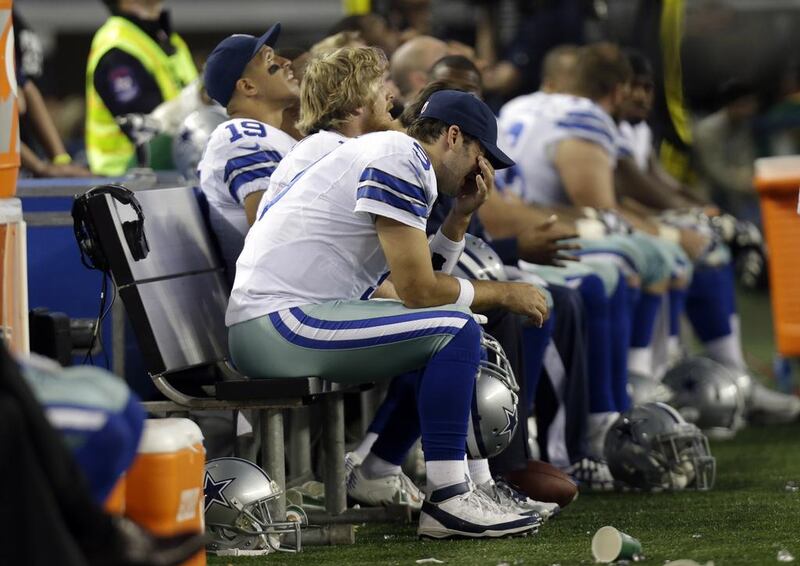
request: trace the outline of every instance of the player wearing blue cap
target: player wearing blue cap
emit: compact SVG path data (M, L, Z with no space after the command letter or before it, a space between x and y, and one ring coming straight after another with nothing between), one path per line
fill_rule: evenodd
M239 34L231 35L217 45L207 60L203 77L205 87L210 97L226 108L230 119L217 127L210 137L202 159L198 165L200 187L208 202L210 224L219 242L229 279L233 280L234 266L250 224L254 220L261 195L269 185L271 176L280 161L297 141L279 129L284 110L296 102L299 95L299 85L290 68L290 61L276 54L273 48L280 32L280 24L275 24L261 37Z
M527 316L540 325L548 313L543 294L527 283L472 281L434 272L425 231L427 219L439 191L457 198L466 224L493 187L494 167L504 168L513 162L496 147L497 125L491 110L473 95L447 90L433 96L407 134L383 131L349 140L306 169L269 201L251 230L237 264L237 272L227 314L231 355L238 368L248 375L261 378L314 375L346 383L388 378L420 369L417 397L429 489L420 520L419 535L440 538L452 536L493 537L531 531L539 520L503 510L464 479L464 458L469 413L480 355L480 331L469 309L504 308ZM363 301L390 271L400 301ZM444 234L456 242L461 236Z

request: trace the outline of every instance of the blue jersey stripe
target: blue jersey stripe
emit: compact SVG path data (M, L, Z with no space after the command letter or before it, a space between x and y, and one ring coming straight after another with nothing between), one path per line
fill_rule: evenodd
M372 181L383 184L392 189L411 198L415 199L426 205L429 204L428 199L423 189L417 185L395 176L375 168L370 167L365 169L360 178L359 182L368 181Z
M261 167L261 168L250 170L242 173L233 178L229 185L229 192L236 202L240 202L238 195L239 189L245 184L258 179L269 178L275 170L275 167Z
M370 287L361 295L360 300L368 300L380 285L388 278L391 273L389 270L380 276L375 286Z
M397 323L442 318L446 317L466 320L472 317L468 314L458 311L435 310L435 311L427 310L396 315L362 319L337 321L325 320L312 317L304 312L300 307L294 307L289 310L303 325L317 329L332 330L375 328Z
M454 335L461 331L461 327L446 326L426 328L394 334L361 339L339 340L323 340L307 338L294 333L286 326L278 313L274 312L269 315L274 328L286 339L293 344L302 347L327 350L360 348L387 345L422 337L440 335Z
M236 170L261 163L280 162L282 158L281 154L275 151L270 151L263 150L232 158L227 161L224 172L224 181L227 182L230 177Z
M598 122L602 125L607 127L607 121L603 119L600 115L589 111L571 111L566 113L566 117L577 121L581 121L581 119L586 119Z
M561 128L582 130L588 132L598 135L604 138L612 145L614 145L614 138L608 130L590 125L577 122L563 121L559 121L555 124Z
M424 219L427 218L428 213L427 208L417 205L399 197L392 193L379 187L370 185L359 187L357 191L357 199L369 199L384 203L403 211Z

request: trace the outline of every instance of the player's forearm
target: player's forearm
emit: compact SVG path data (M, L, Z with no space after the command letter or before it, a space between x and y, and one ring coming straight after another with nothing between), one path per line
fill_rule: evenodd
M445 237L454 242L460 242L464 237L468 228L472 215L462 215L457 213L455 209L451 209L441 226L440 230Z
M29 148L26 144L22 143L20 147L20 151L21 167L31 172L33 175L38 177L44 174L48 164L43 160L39 158L33 150Z
M39 90L32 81L27 81L24 87L28 108L29 115L33 122L42 143L50 158L67 154L66 150Z
M503 238L514 237L528 229L533 225L543 222L549 217L549 213L543 212L534 207L528 206L518 198L502 195L494 192L478 211L479 218L488 232L495 238Z
M654 178L639 171L632 159L623 158L619 160L615 173L615 185L619 195L630 198L648 207L660 210L665 210L673 208L681 208L684 204L683 199L669 187L665 186Z
M398 296L405 306L409 308L425 308L448 305L457 303L461 294L461 286L456 278L440 272L436 272L432 281L411 280L404 278L393 282ZM504 307L507 296L507 287L510 283L500 282L478 281L471 281L474 293L469 305L473 310L480 311Z

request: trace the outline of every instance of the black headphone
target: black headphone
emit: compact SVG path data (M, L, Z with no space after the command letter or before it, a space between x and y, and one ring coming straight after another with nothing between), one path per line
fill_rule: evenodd
M98 240L91 218L89 207L89 199L99 195L108 194L114 199L123 204L131 206L136 214L137 220L121 222L124 236L134 261L145 259L150 249L144 230L144 222L145 218L140 204L132 191L120 185L109 184L93 187L81 195L76 195L71 212L75 237L81 252L81 261L87 268L100 270L105 272L109 271L109 262Z

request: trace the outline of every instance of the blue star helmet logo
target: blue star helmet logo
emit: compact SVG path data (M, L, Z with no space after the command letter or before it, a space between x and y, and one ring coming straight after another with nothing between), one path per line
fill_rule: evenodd
M205 505L205 512L215 503L231 509L232 507L224 495L224 490L235 478L226 479L216 482L206 470L204 481Z
M509 436L513 435L518 423L517 407L515 404L512 411L507 408L503 406L503 408L507 421L505 426L503 430L501 430L499 434L508 434Z

